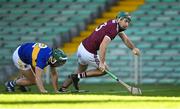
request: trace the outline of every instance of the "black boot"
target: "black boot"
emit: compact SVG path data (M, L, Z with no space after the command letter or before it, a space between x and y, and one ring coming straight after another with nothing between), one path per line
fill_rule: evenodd
M79 83L79 79L77 75L78 74L72 74L68 76L70 77L68 78L72 79L73 85L76 90L79 90L79 86L78 81Z

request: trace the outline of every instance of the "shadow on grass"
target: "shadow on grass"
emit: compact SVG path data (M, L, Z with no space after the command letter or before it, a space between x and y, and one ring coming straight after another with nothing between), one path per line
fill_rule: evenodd
M48 93L48 95L61 95L65 94L84 95L109 95L126 96L132 96L131 94L127 92L124 88L120 86L115 83L110 83L112 84L82 84L81 87L82 89L89 90L89 92L84 92L74 93L76 92L61 93L57 94L53 93ZM165 84L163 85L143 85L139 87L143 90L142 91L143 95L141 96L147 96L166 97L180 97L180 87L179 85L175 85ZM10 93L5 92L4 87L0 86L0 94L8 94L6 95L13 94L40 94L37 89L36 86L30 88L33 89L29 92L24 93L20 92L16 92ZM49 85L47 88L50 92L53 92L52 88L53 87ZM47 94L43 94L41 95L45 95Z
M162 103L167 102L180 102L180 100L113 100L107 99L109 100L56 100L52 101L54 100L48 101L42 101L44 100L38 101L30 101L32 100L26 101L1 101L0 104L9 105L25 104L50 104L54 103L58 104L56 103L64 104L69 103L67 104L82 103L87 103L85 104L90 103L101 103L116 102L130 102L128 103L133 102L148 102L146 103L151 102L164 102Z

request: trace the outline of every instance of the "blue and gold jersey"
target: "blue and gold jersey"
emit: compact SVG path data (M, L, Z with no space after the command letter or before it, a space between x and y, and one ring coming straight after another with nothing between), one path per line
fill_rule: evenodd
M20 58L23 62L32 66L33 67L38 66L39 68L43 69L48 65L48 61L50 57L52 54L52 49L50 48L46 45L42 43L25 43L21 45L18 52Z

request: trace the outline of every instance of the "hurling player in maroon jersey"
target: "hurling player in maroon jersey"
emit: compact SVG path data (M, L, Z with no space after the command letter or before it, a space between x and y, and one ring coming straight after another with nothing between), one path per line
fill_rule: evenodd
M62 87L58 91L65 92L68 87L72 82L76 90L80 90L79 89L78 83L81 78L101 76L107 73L104 71L109 69L107 67L105 58L106 52L107 47L110 42L117 36L119 36L127 47L133 51L131 52L135 55L140 55L140 50L137 48L135 46L124 32L128 27L130 22L131 22L131 16L126 12L121 12L117 15L116 19L110 20L98 26L92 33L92 34L82 41L79 46L77 52L78 61L78 65L77 69L74 74L69 75L67 79L63 82ZM91 70L86 71L88 66L89 65L94 66L95 68Z

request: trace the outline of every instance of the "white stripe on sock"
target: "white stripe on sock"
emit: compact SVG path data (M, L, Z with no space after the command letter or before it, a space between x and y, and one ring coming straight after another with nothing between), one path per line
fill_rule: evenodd
M13 82L10 82L10 86L13 87L15 86L11 83Z

